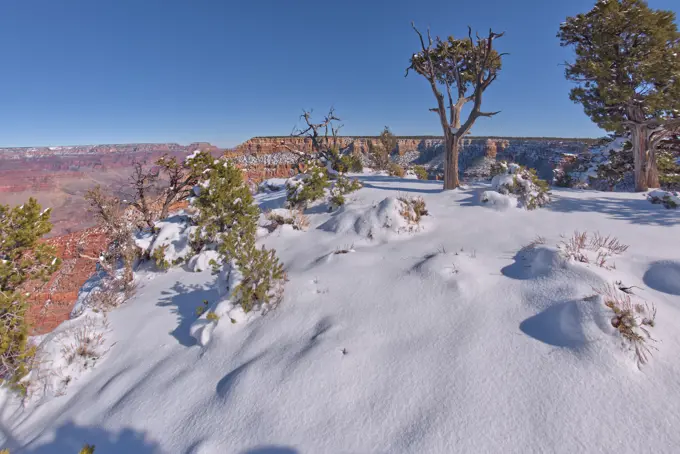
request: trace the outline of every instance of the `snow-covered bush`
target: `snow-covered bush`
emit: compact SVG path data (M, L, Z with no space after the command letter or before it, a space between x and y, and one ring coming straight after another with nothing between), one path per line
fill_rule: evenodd
M291 225L296 230L306 230L309 225L309 219L305 216L301 210L295 209L291 210L285 209L274 209L264 214L266 219L270 222L265 226L270 232L282 225Z
M281 300L285 278L283 266L275 255L275 251L262 248L258 249L253 241L240 248L235 256L234 264L240 274L240 281L233 287L232 299L236 301L247 314L253 309L258 309L265 305L269 306L277 304Z
M680 197L677 192L672 192L660 190L654 190L647 193L647 198L651 203L656 204L663 204L664 207L668 209L674 209L680 207Z
M308 165L304 173L299 175L287 181L287 205L292 208L306 209L309 204L324 197L325 195L325 189L329 186L327 170L319 166L311 161Z
M388 174L395 177L402 178L405 176L405 171L403 167L398 164L394 162L390 162L387 167Z
M345 195L356 191L362 188L362 185L360 181L356 179L350 179L343 175L339 175L337 179L335 180L330 192L330 200L332 208L337 208L345 204Z
M649 360L653 346L649 345L649 341L655 342L649 330L655 326L656 308L647 304L633 303L630 294L622 291L617 286L609 285L595 290L603 299L606 306L612 310L613 316L610 321L612 325L629 345L634 352L639 365L646 364Z
M618 239L610 235L603 236L596 232L590 236L587 232L581 232L575 231L571 237L563 239L557 247L566 259L584 263L593 263L600 267L610 269L614 266L609 264L609 259L613 256L622 254L627 250L629 246L621 243Z
M205 244L219 243L232 249L242 242L247 242L254 238L259 210L253 202L253 198L243 179L242 172L231 162L227 160L217 160L205 171L206 185L191 204L199 211L194 218L197 228L193 237L196 250L201 250Z
M509 195L517 198L518 206L530 210L538 208L543 206L550 202L549 187L546 181L539 179L534 169L529 169L514 163L501 162L500 166L503 172L493 177L491 184L494 191L503 195ZM489 191L485 191L482 196L482 202L490 202L494 197Z
M428 211L426 207L426 203L422 197L411 197L403 196L398 198L398 200L402 205L400 212L401 216L411 225L419 225L422 217L428 215Z
M279 295L283 288L283 269L276 256L274 250L258 249L255 244L258 219L260 215L259 209L253 202L253 198L244 182L241 171L228 161L222 160L215 160L206 173L206 183L193 203L198 212L194 219L197 224L195 237L208 256L206 247L215 248L219 259L208 258L214 270L221 266L229 270L231 292L229 298L232 303L240 306L245 312L273 303L273 294ZM217 318L205 319L210 322L217 322ZM325 174L325 169L318 169L319 173ZM235 276L239 276L237 284Z
M44 280L56 270L60 264L54 253L54 249L37 241L52 229L50 221L50 210L42 210L36 200L31 198L23 205L11 208L5 205L0 205L0 384L6 383L25 393L25 389L20 381L30 369L35 350L28 340L28 326L25 318L28 307L25 291L21 290L20 286L29 280L38 279Z

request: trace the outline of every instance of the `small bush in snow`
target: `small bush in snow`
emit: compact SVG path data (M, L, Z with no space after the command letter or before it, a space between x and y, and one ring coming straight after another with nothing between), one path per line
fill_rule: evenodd
M422 166L413 166L413 171L419 180L428 180L428 173L426 169Z
M528 169L515 163L508 164L501 161L500 166L505 171L493 177L491 185L494 190L499 193L505 195L511 195L517 198L519 206L530 210L538 208L543 206L550 202L549 187L547 182L538 178L534 169ZM483 195L482 201L487 202L491 198Z
M306 169L305 173L301 174L287 182L287 205L291 208L306 209L308 205L314 201L321 199L325 196L325 189L329 186L327 169L318 166L314 163L310 163Z
M400 212L401 216L411 224L419 224L422 217L428 215L428 211L426 207L426 203L422 197L408 197L404 196L398 198L402 205L402 209Z
M648 345L648 341L654 341L649 330L655 326L656 308L647 304L633 303L629 294L620 291L616 286L607 285L602 288L594 290L603 297L605 305L612 310L614 314L610 321L612 326L616 329L623 338L625 342L629 343L636 356L637 360L639 364L646 364L651 356L651 348L655 347Z
M104 354L103 347L105 340L104 336L105 332L108 328L106 321L100 324L99 320L92 318L87 318L72 334L72 341L68 344L63 346L62 353L68 366L76 361L80 362L80 366L84 369L93 366L100 357Z
M553 170L553 180L552 182L554 186L568 188L572 187L573 183L573 179L571 175L563 169L559 168Z
M258 249L253 241L241 248L236 255L235 264L241 275L241 279L234 289L234 296L244 311L249 313L253 308L277 304L282 295L282 285L285 279L283 267L276 256L274 250Z
M566 258L583 263L593 263L602 268L613 268L613 265L609 265L609 260L612 256L621 254L628 250L629 246L623 244L616 238L609 235L603 236L596 232L590 237L587 232L581 232L575 231L572 236L563 240L558 247Z
M665 208L670 209L676 209L680 204L680 197L677 193L658 190L654 190L647 195L647 199L654 204L662 204Z
M90 445L86 444L80 451L79 454L94 454L95 450L95 445Z
M356 179L351 179L341 175L335 180L333 187L330 192L331 197L330 200L332 208L337 208L345 204L345 195L356 191L362 188L361 182Z
M341 154L336 147L332 147L329 151L328 158L330 161L332 169L341 174L349 172L363 172L363 165L360 156L353 154Z
M54 249L37 241L44 235L50 232L52 226L50 222L50 210L42 210L36 200L31 198L26 204L11 208L5 205L0 205L0 384L5 383L25 393L25 386L19 381L29 372L35 351L34 347L30 345L28 338L28 328L25 317L28 306L26 299L27 294L19 286L30 280L46 280L59 267L60 262L54 255Z
M405 176L405 171L403 167L398 164L394 162L390 162L388 166L387 167L388 175L396 177L401 178Z
M309 218L301 211L303 210L287 210L288 214L282 214L281 210L271 211L265 214L265 217L271 222L267 227L270 232L275 230L278 227L282 225L291 225L296 230L306 230L309 225Z
M151 255L151 257L154 261L157 268L163 270L167 270L171 264L167 260L165 255L168 247L165 243L164 245L159 246L155 249Z
M219 316L215 313L213 312L209 312L206 317L208 321L217 321L219 320Z

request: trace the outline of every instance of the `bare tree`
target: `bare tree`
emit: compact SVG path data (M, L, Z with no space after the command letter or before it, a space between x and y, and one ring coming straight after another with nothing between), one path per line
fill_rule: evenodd
M302 150L282 142L281 145L289 151L297 155L298 159L297 166L310 159L325 159L328 163L332 158L331 149L338 146L338 133L343 125L338 123L342 120L336 116L334 108L330 107L328 114L320 122L316 123L312 121L312 111L303 110L303 114L299 118L305 122L302 127L295 126L291 135L293 137L300 137L310 140L312 148L311 152Z
M160 198L160 205L161 205L159 218L164 219L168 216L170 208L175 203L186 199L192 194L193 188L198 184L205 166L196 163L207 163L211 158L208 152L201 152L190 161L196 164L179 163L175 157L170 158L166 156L161 157L156 163L168 179L168 186L163 189Z
M133 173L130 178L130 184L134 193L128 197L131 199L128 203L138 211L147 227L153 230L154 223L157 219L156 204L156 198L158 190L158 184L159 172L153 169L145 170L140 162L135 161L133 165L134 166Z
M406 71L407 76L410 69L426 78L437 101L437 106L429 110L437 113L444 133L445 144L444 190L454 189L459 186L458 165L458 157L462 138L469 133L476 120L481 117L492 117L500 112L485 112L481 111L483 94L497 77L501 67L502 54L493 49L493 42L505 34L489 31L488 37L482 38L478 35L473 40L472 31L468 26L468 39L456 39L451 36L445 41L437 37L433 40L428 29L427 41L413 23L411 24L420 39L421 51L411 56L411 65ZM473 105L467 118L463 123L462 114L463 107L469 103Z
M108 248L97 260L102 268L106 271L109 279L117 280L116 276L118 265L123 264L122 288L127 291L132 288L133 276L133 264L138 255L138 250L133 238L133 227L131 222L126 218L124 206L118 198L105 195L99 185L87 192L85 198L90 204L90 210L98 221L108 241Z

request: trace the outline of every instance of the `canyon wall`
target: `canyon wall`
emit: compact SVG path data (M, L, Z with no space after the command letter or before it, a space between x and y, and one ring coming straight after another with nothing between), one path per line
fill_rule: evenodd
M518 138L495 138L471 137L463 140L459 161L461 173L464 174L481 163L496 159L510 161L536 168L541 178L548 179L552 178L552 170L559 161L564 153L578 154L586 150L592 141L588 139ZM286 169L297 160L297 155L289 149L310 153L311 149L311 140L305 138L289 137L255 137L226 152L228 156L244 167L250 168L254 166L264 169L278 169L279 176L287 176ZM404 166L416 164L424 166L435 174L443 170L443 139L435 137L399 137L397 141L397 146L393 151L393 160ZM378 137L337 137L336 142L340 150L367 156L370 142L377 143Z

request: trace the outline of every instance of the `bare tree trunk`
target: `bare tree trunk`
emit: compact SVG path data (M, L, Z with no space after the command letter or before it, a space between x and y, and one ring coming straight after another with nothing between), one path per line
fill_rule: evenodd
M458 188L460 184L459 180L458 163L460 139L456 134L450 135L450 134L446 136L445 144L445 161L444 190L449 190Z
M648 138L646 131L646 125L637 123L631 126L631 140L634 159L635 191L640 192L648 190L647 160Z
M648 159L647 166L647 184L648 188L660 188L659 174L658 170L655 147L650 146L649 149ZM649 139L648 141L648 147L649 145Z

